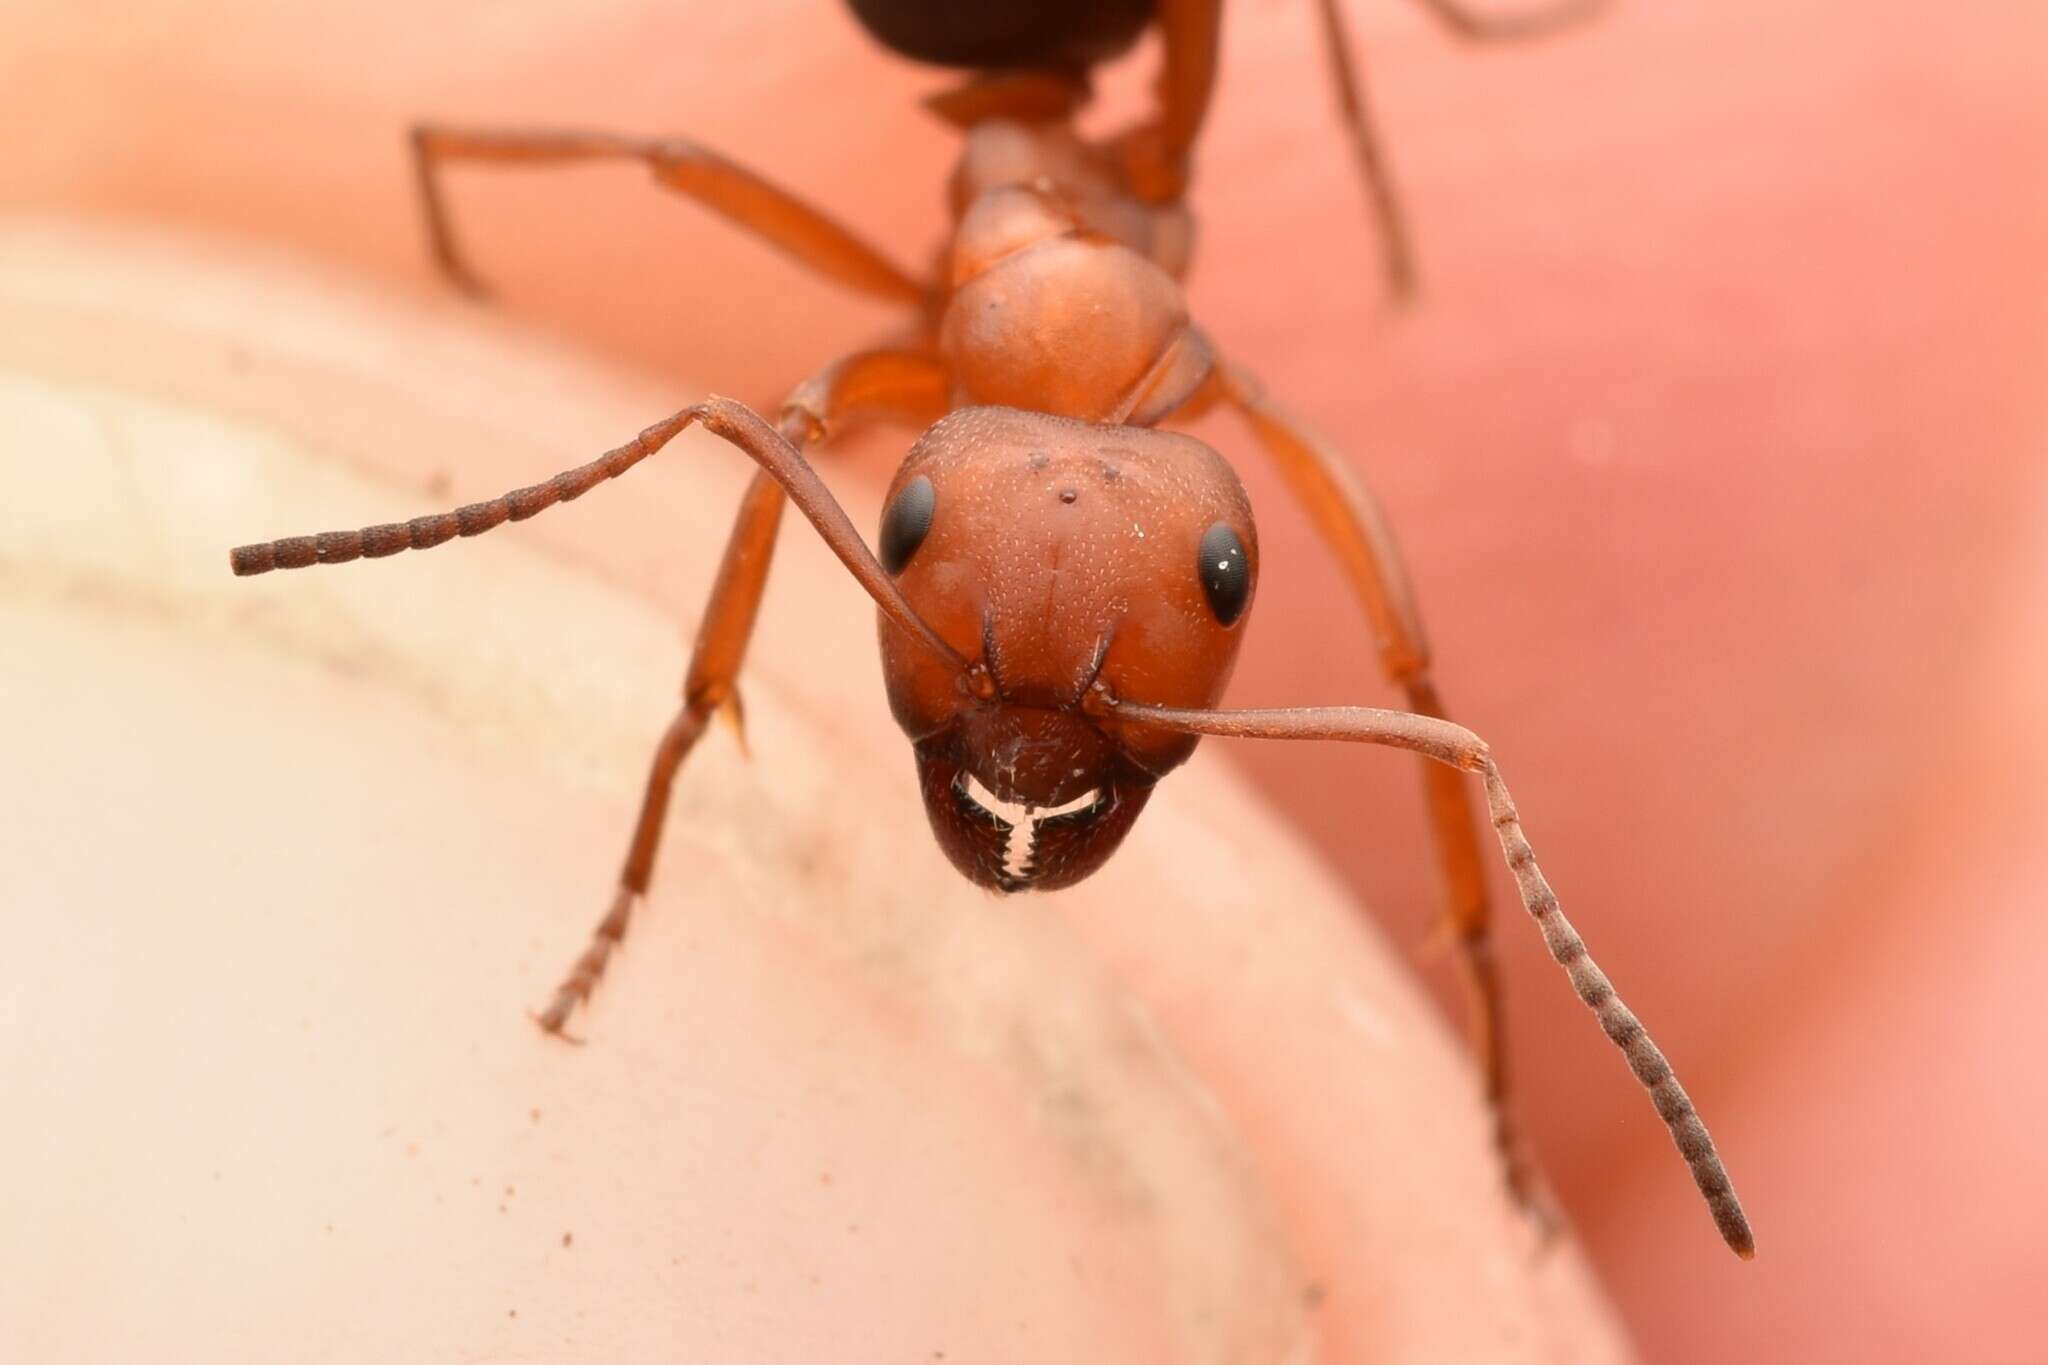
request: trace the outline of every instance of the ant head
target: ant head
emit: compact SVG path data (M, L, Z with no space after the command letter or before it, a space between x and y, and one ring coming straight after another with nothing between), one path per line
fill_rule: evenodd
M1233 667L1257 575L1257 542L1249 504L1233 471L1214 450L1187 436L999 408L967 408L947 416L916 443L892 484L883 517L879 558L919 616L971 666L965 676L885 615L880 623L884 672L893 712L915 747L923 794L937 840L961 872L982 885L1005 890L1060 887L1083 879L1115 851L1159 778L1190 755L1196 736L1126 723L1094 703L1104 696L1176 707L1213 707Z

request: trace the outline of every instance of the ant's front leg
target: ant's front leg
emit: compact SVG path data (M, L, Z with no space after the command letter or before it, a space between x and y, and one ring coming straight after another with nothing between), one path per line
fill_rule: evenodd
M1381 235L1382 271L1390 297L1398 305L1412 300L1419 284L1413 238L1387 153L1374 126L1360 65L1354 58L1339 0L1318 0L1318 14L1332 82L1362 183ZM1587 20L1606 7L1607 0L1564 0L1539 8L1510 13L1471 8L1460 0L1417 0L1436 20L1457 37L1470 42L1504 42L1539 38Z
M1319 15L1331 76L1343 122L1373 216L1379 225L1383 276L1390 299L1397 305L1408 303L1417 291L1418 274L1412 236L1386 153L1372 121L1362 76L1352 55L1338 0L1320 0Z
M765 588L786 495L777 479L763 469L750 481L700 624L684 685L682 704L654 752L638 817L612 902L581 955L536 1019L545 1030L561 1035L574 1009L591 995L650 883L671 792L678 771L714 714L723 709L739 720L737 681ZM834 425L857 418L892 418L923 427L944 411L945 377L935 358L918 351L878 350L848 356L793 392L775 423L780 435L798 449L826 437Z
M468 293L485 292L456 246L440 187L439 168L450 160L533 165L627 160L643 163L662 187L682 193L840 285L882 300L924 308L927 290L876 250L819 209L739 165L682 138L646 139L591 132L486 130L418 124L411 133L417 186L435 260L444 274Z
M758 612L784 497L794 503L884 615L931 652L941 666L965 678L967 663L911 606L798 447L828 435L833 422L854 416L886 416L925 424L944 408L945 371L935 354L922 350L881 349L848 356L796 391L782 409L779 431L742 404L717 396L681 409L596 459L491 499L410 520L244 544L230 551L230 567L238 577L340 564L433 548L530 518L623 475L696 424L755 461L764 476L751 484L698 635L681 710L659 746L614 904L539 1022L558 1034L577 1003L587 998L627 928L633 905L648 885L673 778L713 712L736 701L735 680Z

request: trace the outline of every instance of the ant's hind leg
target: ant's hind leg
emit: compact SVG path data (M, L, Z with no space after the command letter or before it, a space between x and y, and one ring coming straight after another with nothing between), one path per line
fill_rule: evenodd
M1380 230L1382 273L1389 296L1397 304L1407 303L1416 293L1418 275L1412 238L1399 192L1395 185L1389 160L1373 123L1363 81L1351 51L1338 0L1319 0L1319 16L1332 80L1342 119L1372 214Z
M586 947L537 1019L544 1029L560 1035L574 1009L591 995L650 883L671 792L677 773L714 714L724 710L739 719L737 680L764 592L786 495L774 476L762 469L747 488L696 637L679 710L660 741L650 767L641 806L613 900ZM945 375L933 358L918 352L882 350L848 356L792 392L776 424L780 434L798 449L825 437L836 423L856 418L891 418L924 425L944 410Z
M1470 42L1520 41L1541 38L1592 19L1609 8L1609 0L1558 0L1535 7L1509 10L1470 6L1463 0L1415 0L1454 36Z
M660 186L684 194L838 284L885 301L923 307L927 290L877 251L820 210L740 166L682 138L644 139L589 132L482 130L422 124L412 128L411 141L418 192L436 264L449 279L470 293L484 292L456 245L441 190L440 168L449 161L469 161L525 165L553 165L598 161L638 161L646 166Z
M1388 157L1373 123L1359 65L1354 59L1339 0L1318 0L1319 19L1332 82L1364 190L1382 237L1382 272L1390 295L1396 304L1408 302L1416 293L1418 276L1413 240ZM1417 0L1418 4L1454 35L1471 43L1536 39L1583 22L1606 8L1607 0L1557 0L1537 8L1509 12L1470 7L1462 0Z
M1221 38L1221 0L1159 0L1156 12L1161 37L1162 63L1155 87L1158 103L1157 118L1126 135L1122 148L1126 172L1138 196L1152 203L1176 202L1185 195L1190 174L1191 153L1206 117L1216 84Z
M1431 657L1405 564L1383 508L1350 464L1316 434L1268 400L1253 379L1225 364L1216 370L1223 396L1242 414L1339 563L1360 602L1379 646L1382 670L1403 692L1410 710L1430 717L1447 718L1430 671ZM1508 1084L1499 980L1491 935L1489 902L1476 814L1467 785L1454 770L1426 760L1423 769L1428 817L1446 897L1443 922L1456 949L1467 987L1469 1030L1509 1187L1522 1206L1535 1212L1535 1189L1507 1109Z

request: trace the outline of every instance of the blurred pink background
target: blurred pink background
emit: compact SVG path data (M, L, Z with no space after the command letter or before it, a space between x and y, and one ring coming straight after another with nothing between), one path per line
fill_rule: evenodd
M1520 1113L1649 1360L2012 1358L2039 1350L2033 1243L2048 1206L2048 1085L2037 1057L2048 933L2038 913L2048 507L2048 10L1833 0L1703 5L1627 0L1587 29L1535 46L1462 51L1406 5L1353 6L1355 35L1420 245L1425 294L1411 314L1388 316L1306 0L1231 4L1222 85L1198 164L1195 312L1222 345L1351 452L1389 506L1410 557L1453 713L1492 741L1574 920L1673 1058L1715 1130L1758 1228L1760 1259L1740 1266L1712 1239L1658 1125L1497 881ZM938 241L953 138L914 104L945 77L877 54L838 5L542 4L288 8L222 0L102 11L34 3L0 16L1 200L283 245L431 291L399 136L412 117L688 134L810 195L915 267ZM627 173L459 175L452 192L465 241L510 315L761 402L890 320ZM1199 431L1238 459L1260 512L1267 571L1234 705L1387 701L1362 624L1299 515L1238 430L1219 420ZM1229 751L1316 838L1403 942L1426 937L1432 901L1415 775L1406 763L1306 745ZM1113 80L1111 107L1131 108L1151 52ZM872 441L861 473L882 479L890 458ZM1421 963L1451 1004L1449 970Z

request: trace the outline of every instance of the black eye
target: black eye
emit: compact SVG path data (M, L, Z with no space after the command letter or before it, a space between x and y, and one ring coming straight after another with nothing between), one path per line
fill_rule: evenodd
M919 476L904 486L884 512L880 534L879 558L886 571L892 575L900 573L926 537L930 529L935 507L935 489L928 478Z
M1226 523L1216 522L1203 534L1198 551L1198 573L1210 605L1219 623L1227 627L1237 620L1248 604L1252 587L1252 575L1244 545L1233 529Z

